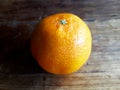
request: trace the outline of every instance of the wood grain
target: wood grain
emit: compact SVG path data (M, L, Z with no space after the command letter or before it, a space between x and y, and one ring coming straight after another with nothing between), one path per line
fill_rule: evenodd
M120 90L120 33L120 0L0 0L0 90ZM43 18L49 15L58 12L70 12L76 14L82 18L87 23L90 28L92 33L93 41L92 53L88 61L80 70L73 74L69 75L53 75L46 72L40 67L39 67L37 63L31 55L29 46L30 36L37 22Z

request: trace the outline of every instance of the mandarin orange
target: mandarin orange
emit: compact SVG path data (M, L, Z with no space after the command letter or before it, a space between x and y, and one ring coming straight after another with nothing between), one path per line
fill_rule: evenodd
M73 14L69 13L59 13L47 17L41 20L38 24L36 28L33 32L31 38L31 51L33 56L37 61L42 68L48 72L55 74L69 74L74 72L80 69L81 65L82 67L89 57L91 52L92 40L91 33L88 27L84 21L77 16Z

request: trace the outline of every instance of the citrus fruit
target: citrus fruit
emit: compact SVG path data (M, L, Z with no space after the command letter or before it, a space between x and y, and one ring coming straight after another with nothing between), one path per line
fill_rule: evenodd
M77 16L73 14L69 13L58 13L47 17L43 19L38 23L36 28L33 32L31 38L31 51L33 56L41 67L48 72L55 74L69 74L74 72L80 69L80 67L84 65L85 61L86 62L90 55L91 51L92 40L91 33L88 27L84 21Z

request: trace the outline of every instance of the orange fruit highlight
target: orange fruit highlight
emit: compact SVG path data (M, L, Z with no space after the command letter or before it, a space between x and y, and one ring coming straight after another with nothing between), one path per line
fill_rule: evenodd
M84 21L77 16L73 14L69 13L59 13L47 17L40 21L37 26L35 30L33 32L31 38L31 51L33 56L37 61L42 68L48 72L55 74L69 74L74 72L80 69L80 67L84 65L84 64L87 60L89 58L91 51L92 40L91 33L88 27Z

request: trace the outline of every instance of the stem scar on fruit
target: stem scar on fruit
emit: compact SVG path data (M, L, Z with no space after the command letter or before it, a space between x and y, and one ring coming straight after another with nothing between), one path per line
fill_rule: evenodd
M68 22L64 19L59 21L61 22L60 23L64 25Z

